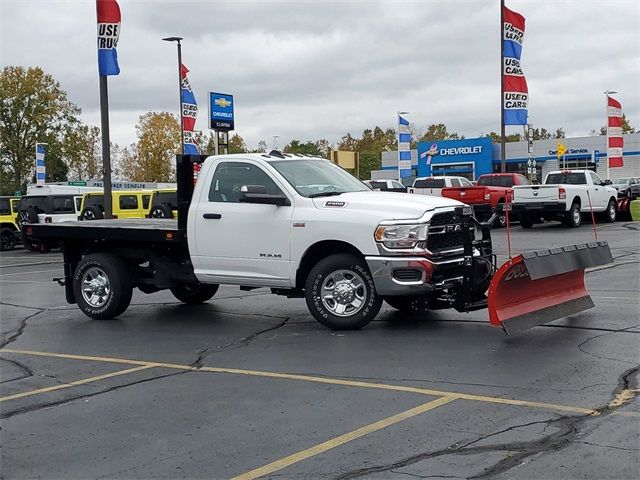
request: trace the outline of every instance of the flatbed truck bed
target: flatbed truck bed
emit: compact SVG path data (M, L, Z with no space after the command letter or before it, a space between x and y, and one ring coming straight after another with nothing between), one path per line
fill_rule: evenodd
M98 239L102 240L153 243L161 243L186 244L186 231L178 228L177 220L171 219L113 219L109 220L84 221L52 224L30 224L24 228L27 236L33 235L41 239L47 239L57 242L84 240L93 240Z

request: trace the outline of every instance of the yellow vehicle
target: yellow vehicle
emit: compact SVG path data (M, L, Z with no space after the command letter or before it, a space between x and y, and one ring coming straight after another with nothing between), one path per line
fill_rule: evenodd
M17 216L20 209L20 197L14 197L2 196L0 199L0 250L4 251L8 250L12 250L21 238L21 232L17 222Z
M151 191L145 190L116 190L112 192L112 208L113 218L145 218L149 215ZM104 217L104 193L85 193L82 198L79 220L85 221L103 219Z
M177 198L177 189L160 189L152 191L150 203L151 207L148 216L150 218L177 218L178 213Z

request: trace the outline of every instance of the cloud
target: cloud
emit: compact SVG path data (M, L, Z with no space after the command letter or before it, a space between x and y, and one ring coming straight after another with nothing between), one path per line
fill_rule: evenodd
M149 110L178 111L176 47L160 40L166 35L184 36L183 57L201 110L196 128L207 130L207 91L234 93L237 131L252 146L277 134L282 145L294 138L304 141L324 138L336 143L347 131L355 135L372 126L394 127L396 110L411 111L410 120L418 125L444 122L450 129L468 137L499 129L499 3L483 1L227 1L120 1L123 23L118 49L122 75L109 78L112 141L125 145L134 141L137 116ZM581 136L604 123L604 89L615 89L633 126L640 127L640 37L640 4L635 0L607 1L555 1L509 0L509 7L525 15L527 22L522 62L530 89L530 117L535 126L550 128L563 127L569 135ZM58 79L84 113L85 121L98 124L99 112L95 40L95 2L52 0L3 0L2 5L2 56L4 64L39 65Z

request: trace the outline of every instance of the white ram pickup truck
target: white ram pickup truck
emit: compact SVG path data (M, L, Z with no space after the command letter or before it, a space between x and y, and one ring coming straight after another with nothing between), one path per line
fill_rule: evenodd
M220 285L236 285L245 290L267 286L275 294L304 298L311 313L321 324L334 329L362 328L376 316L384 300L399 310L455 308L463 312L487 307L485 293L496 265L491 251L490 226L476 222L469 207L455 200L433 197L409 197L405 194L372 192L360 181L328 160L274 151L268 154L239 154L205 158L178 156L178 219L100 220L71 224L27 225L26 233L36 239L61 242L64 254L64 283L68 302L77 304L87 316L97 319L113 318L123 313L130 303L133 287L147 294L168 288L179 301L196 304L211 299ZM194 172L198 172L197 183L193 186Z
M617 190L609 186L610 182L602 180L595 172L588 170L572 170L570 171L553 171L548 174L542 185L525 185L513 187L513 196L512 209L519 214L521 226L525 228L531 228L535 223L547 220L561 220L569 227L577 228L581 225L583 214L595 212L602 216L606 222L615 222L617 215Z
M451 176L440 176L436 177L419 177L415 179L412 186L408 189L408 193L415 194L424 195L441 196L442 188L455 187L472 187L473 185L470 181L463 177Z

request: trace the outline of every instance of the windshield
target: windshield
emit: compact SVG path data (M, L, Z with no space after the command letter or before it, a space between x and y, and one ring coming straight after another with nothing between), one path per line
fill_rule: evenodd
M557 184L580 185L587 185L585 173L550 173L545 182L546 185Z
M306 160L291 160L275 161L269 162L300 195L310 198L320 196L338 195L342 193L358 191L370 191L362 182L341 168L327 160Z
M514 180L512 176L488 176L486 177L480 177L477 184L480 186L485 186L508 187L514 187Z

